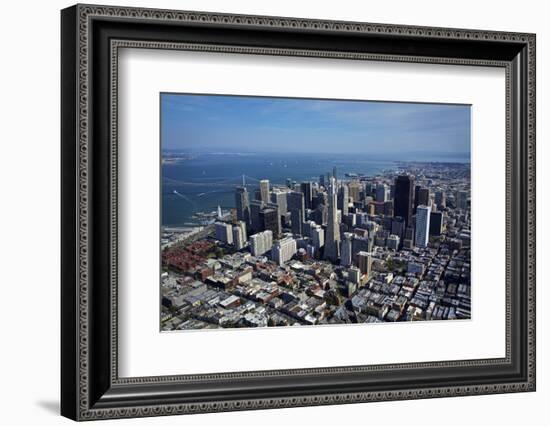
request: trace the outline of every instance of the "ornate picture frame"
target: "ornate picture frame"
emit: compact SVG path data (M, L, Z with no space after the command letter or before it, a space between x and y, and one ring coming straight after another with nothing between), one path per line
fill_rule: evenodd
M535 34L347 22L86 5L76 5L61 11L62 98L62 268L61 301L62 339L61 414L75 420L87 420L256 409L530 391L535 391ZM118 50L123 47L204 51L263 55L501 67L506 71L506 357L489 359L278 370L210 374L120 378L118 373L117 272L118 246L117 126Z

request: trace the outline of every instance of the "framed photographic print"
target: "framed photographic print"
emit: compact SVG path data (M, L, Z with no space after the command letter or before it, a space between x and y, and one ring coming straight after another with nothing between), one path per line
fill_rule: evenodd
M62 42L62 415L75 420L84 420L530 391L535 391L535 35L502 32L84 5L77 5L61 11Z

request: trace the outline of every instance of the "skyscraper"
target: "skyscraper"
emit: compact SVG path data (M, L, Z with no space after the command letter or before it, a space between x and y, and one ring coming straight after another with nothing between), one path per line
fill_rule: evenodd
M341 253L340 264L344 266L348 266L352 265L352 246L353 234L347 232L343 234L343 238L341 244Z
M297 245L296 240L291 237L287 237L275 243L272 250L272 257L275 262L280 266L281 266L291 259L297 252Z
M327 193L325 192L319 192L316 194L315 201L315 208L320 205L328 205Z
M254 256L258 256L262 255L271 249L273 242L273 236L271 231L267 230L253 235L250 238L251 252Z
M249 226L250 224L250 213L249 196L246 187L237 187L235 194L236 203L237 219L244 222Z
M399 249L400 237L394 234L390 234L386 240L386 247L390 249L398 251L397 250Z
M434 212L432 211L430 215L430 219L429 232L430 235L438 236L442 234L443 213L441 212Z
M286 214L287 210L287 198L286 191L282 191L279 189L275 188L271 193L271 202L278 205L279 209L279 214L282 216Z
M266 230L271 230L274 238L278 238L280 231L280 217L278 213L277 205L269 205L261 209L259 214L260 216L261 229L265 231Z
M437 191L435 194L435 202L437 205L439 209L447 207L446 206L446 196L445 192L441 191Z
M215 225L215 236L217 240L221 241L226 244L233 244L233 240L232 227L229 223L221 222L216 222Z
M388 201L384 202L384 215L389 216L393 216L394 207L393 205L393 201Z
M314 247L318 250L322 247L324 246L324 231L321 226L317 225L316 227L311 230L312 238Z
M394 206L394 216L399 216L404 218L406 226L411 225L414 188L414 177L407 175L401 175L396 178L395 183Z
M372 258L370 252L360 251L357 255L357 265L361 272L363 274L367 275L367 279L369 275L370 277L371 270Z
M326 224L327 223L328 213L328 209L326 205L322 204L318 205L316 209L312 212L311 217L317 224L322 225Z
M467 210L468 208L468 192L462 190L457 192L455 197L456 203L456 207L459 209L463 210Z
M430 218L431 208L425 205L418 205L416 214L415 235L415 243L416 247L426 247L428 243L429 239Z
M357 181L353 181L348 184L348 195L353 201L354 202L360 202L361 200L361 194L363 187L361 183Z
M239 250L243 248L245 243L245 236L243 233L243 228L237 225L232 227L232 232L233 240L233 244L237 250Z
M377 185L376 190L376 201L383 202L384 202L388 201L389 197L389 189L386 184L381 183Z
M251 232L255 233L263 230L260 216L260 212L264 204L259 200L252 200L250 203L250 226Z
M336 183L334 177L330 178L328 192L328 216L325 243L325 253L324 251L325 258L334 262L338 260L340 253L340 230L337 213L337 204Z
M269 180L260 180L260 198L263 203L266 203L270 201L269 199L269 195L270 189Z
M401 241L404 237L405 231L405 223L403 218L397 216L392 219L391 234L397 235L400 239Z
M344 183L343 185L339 187L338 192L337 208L341 210L343 216L348 214L349 210L349 191L348 186Z
M295 191L287 192L287 206L288 210L291 214L291 222L292 232L298 235L302 235L302 225L305 220L305 205L303 193Z
M354 266L351 266L348 270L348 276L351 282L355 284L360 284L360 276L361 274L360 269Z
M416 191L415 202L415 212L417 211L416 210L419 205L423 205L427 206L430 204L429 201L429 190L428 188L418 187L417 185L418 191Z
M300 185L301 192L302 192L304 196L304 200L305 208L308 209L312 209L312 186L311 182L302 182Z

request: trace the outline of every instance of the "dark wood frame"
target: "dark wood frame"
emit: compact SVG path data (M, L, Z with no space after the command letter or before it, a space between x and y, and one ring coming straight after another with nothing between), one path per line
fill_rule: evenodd
M61 389L61 414L72 419L81 420L282 407L526 391L535 391L535 35L528 34L298 19L80 5L61 11L62 41L62 118L62 178ZM121 379L117 374L116 277L117 224L116 219L116 60L117 48L126 46L168 49L218 49L240 53L333 57L354 60L379 60L495 66L506 68L507 78L507 349L505 358L497 359L295 370Z

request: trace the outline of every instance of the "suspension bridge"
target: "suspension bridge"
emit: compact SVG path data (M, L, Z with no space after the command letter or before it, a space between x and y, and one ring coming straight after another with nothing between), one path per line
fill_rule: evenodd
M170 184L185 186L215 187L222 187L253 186L259 186L260 180L256 178L243 174L243 175L227 178L219 181L215 180L210 180L210 178L204 178L201 180L198 178L192 181L187 181L175 179L169 177L163 176L163 181Z

